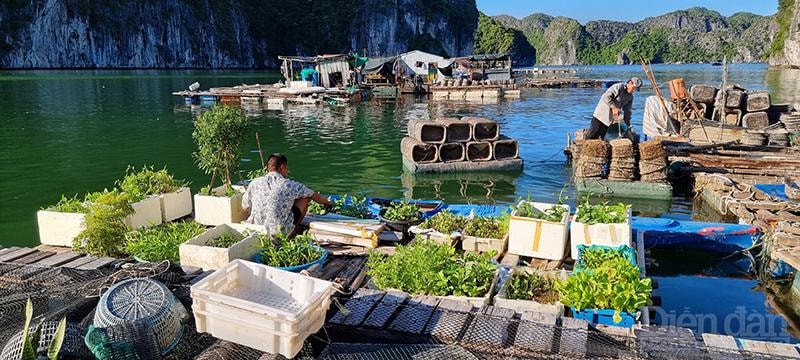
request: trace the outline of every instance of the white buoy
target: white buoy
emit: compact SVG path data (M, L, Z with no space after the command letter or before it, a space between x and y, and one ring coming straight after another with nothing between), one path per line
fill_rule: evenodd
M200 87L200 86L199 82L195 82L189 86L189 90L192 91L197 91Z

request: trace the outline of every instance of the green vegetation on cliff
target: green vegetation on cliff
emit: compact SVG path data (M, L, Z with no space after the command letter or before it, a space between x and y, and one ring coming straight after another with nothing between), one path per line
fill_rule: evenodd
M776 56L782 54L785 44L785 42L789 35L791 21L794 15L794 5L796 0L779 0L778 9L776 16L776 21L778 25L778 30L771 44L769 51L769 56Z
M521 64L529 65L535 63L536 52L521 32L504 26L498 21L480 12L478 20L478 26L475 38L474 50L474 54L512 53L514 61Z

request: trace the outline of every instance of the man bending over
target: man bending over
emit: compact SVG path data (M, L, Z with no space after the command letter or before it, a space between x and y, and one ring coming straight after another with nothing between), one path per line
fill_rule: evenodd
M245 213L249 215L245 223L264 225L271 235L280 232L294 236L296 228L306 214L310 199L329 208L331 202L325 197L313 191L301 183L287 178L288 172L288 161L285 155L276 153L269 156L267 164L268 174L252 180L242 198L242 207Z

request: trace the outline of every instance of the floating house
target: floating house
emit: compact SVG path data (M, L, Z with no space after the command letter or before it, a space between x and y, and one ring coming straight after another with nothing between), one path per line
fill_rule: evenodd
M510 54L489 54L473 55L464 57L450 58L440 64L439 69L440 73L448 77L461 78L466 78L472 80L491 80L506 81L512 79L512 62Z

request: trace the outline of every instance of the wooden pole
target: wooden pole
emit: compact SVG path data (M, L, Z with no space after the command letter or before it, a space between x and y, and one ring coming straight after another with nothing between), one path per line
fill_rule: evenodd
M264 160L262 148L260 142L259 133L257 132L256 131L255 135L257 143L259 154L260 159L262 167L262 169L267 166L266 165Z
M667 120L666 118L668 128L673 132L677 132L672 125L670 117L670 112L662 96L654 75L652 72L652 68L648 69L649 62L646 62L643 56L640 55L640 60L644 71L653 88L655 94L659 100L664 110L667 115Z

